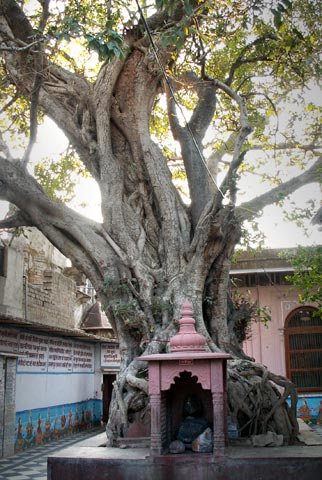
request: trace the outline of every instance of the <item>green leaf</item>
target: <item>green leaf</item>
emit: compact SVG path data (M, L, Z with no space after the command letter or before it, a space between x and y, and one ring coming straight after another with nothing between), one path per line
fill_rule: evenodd
M186 12L189 16L192 15L193 11L193 8L189 0L184 0L184 7Z
M272 12L274 16L273 17L274 24L277 30L281 30L280 29L283 23L283 21L282 17L281 12L274 9L271 9Z
M74 189L78 182L80 177L85 177L89 175L74 152L72 151L63 155L60 159L55 161L49 158L46 158L41 162L35 165L34 170L34 174L37 179L44 189L48 196L56 201L63 202L70 202L74 197Z

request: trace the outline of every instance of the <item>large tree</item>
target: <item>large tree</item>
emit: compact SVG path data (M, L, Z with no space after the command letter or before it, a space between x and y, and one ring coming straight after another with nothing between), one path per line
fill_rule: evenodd
M293 385L286 379L273 374L244 356L235 334L234 323L240 316L228 298L230 264L235 248L245 233L245 222L256 218L265 206L281 201L301 186L320 181L322 161L320 145L321 125L318 121L318 108L312 101L306 104L306 88L317 85L319 74L319 32L321 5L313 0L302 1L230 0L225 2L201 0L159 0L150 3L121 0L113 2L85 0L22 2L11 0L0 0L0 24L2 127L0 168L0 197L15 205L15 213L1 222L1 228L35 226L92 281L118 338L122 360L107 432L110 442L118 435L125 435L131 421L144 418L147 407L146 366L136 360L140 354L166 352L169 339L176 331L180 309L185 298L192 302L198 331L206 337L209 350L231 352L234 358L229 367L229 410L243 432L260 433L269 429L283 434L287 443L296 436L295 402L289 410L284 399L290 394L296 399ZM69 159L80 162L100 186L103 223L93 221L76 212L53 196L34 176L30 161L39 123L44 115L50 117L66 135L70 143ZM262 175L272 186L254 199L242 203L238 193L238 181L248 173ZM21 159L14 158L6 140L8 133L17 140L29 131L29 142ZM283 182L277 177L288 163L294 175ZM275 175L265 168L270 155L274 157ZM182 191L188 189L190 202L183 201ZM281 396L272 381L285 389ZM174 141L180 148L180 155L175 155ZM44 179L44 171L38 169L38 178ZM280 111L285 112L280 122L276 120ZM204 148L211 152L206 161ZM288 103L292 108L285 116Z

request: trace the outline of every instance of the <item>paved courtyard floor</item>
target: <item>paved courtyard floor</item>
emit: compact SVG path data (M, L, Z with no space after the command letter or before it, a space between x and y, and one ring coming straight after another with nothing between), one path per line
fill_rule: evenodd
M0 459L0 480L47 480L47 456L55 454L61 450L87 440L101 433L102 429L92 429L94 430L87 431L64 437L56 441L46 444L28 449L13 456L2 459Z
M47 444L31 448L15 455L4 459L0 459L0 480L47 480L47 457L55 455L62 451L77 448L80 454L86 456L86 451L90 447L96 447L105 441L105 432L100 429L94 429L94 430L82 432L69 436ZM283 451L284 455L288 456L294 448L298 448L298 456L321 456L322 450L322 425L312 425L308 426L300 421L301 440L308 446L312 446L309 454L307 450L300 447L285 447ZM281 454L280 449L276 448L260 449L262 454L273 457ZM260 453L258 449L248 448L250 449L243 449L243 456L253 456ZM130 459L132 454L137 455L139 451L133 452L133 449L126 449L122 451L121 456ZM240 456L240 450L238 449L229 449L231 457ZM109 457L120 456L120 449L111 449L112 453L109 453ZM143 457L148 454L148 450L142 453Z

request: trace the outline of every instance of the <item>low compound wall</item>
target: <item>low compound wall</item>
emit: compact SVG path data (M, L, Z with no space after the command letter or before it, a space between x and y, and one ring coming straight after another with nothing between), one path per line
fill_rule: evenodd
M139 480L185 480L189 479L198 480L274 480L278 479L289 480L296 478L303 480L321 480L322 460L321 456L307 458L296 450L293 455L265 458L255 451L256 458L249 458L241 456L237 458L226 458L223 462L215 463L207 460L207 454L196 454L200 457L182 455L172 456L167 456L153 460L138 458L128 458L127 450L123 450L119 458L104 458L106 449L101 448L102 453L98 453L97 448L92 448L87 452L74 452L78 457L68 454L64 456L64 451L59 457L48 457L48 480L89 480Z

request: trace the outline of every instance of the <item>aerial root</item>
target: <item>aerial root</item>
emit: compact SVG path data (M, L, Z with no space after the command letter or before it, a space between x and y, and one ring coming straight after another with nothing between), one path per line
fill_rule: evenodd
M299 432L296 416L297 392L294 384L286 378L271 372L264 366L250 361L242 360L234 360L230 362L228 370L228 410L233 420L238 426L241 436L259 435L270 431L283 435L285 444L293 444ZM288 397L291 405L289 406L287 402Z

